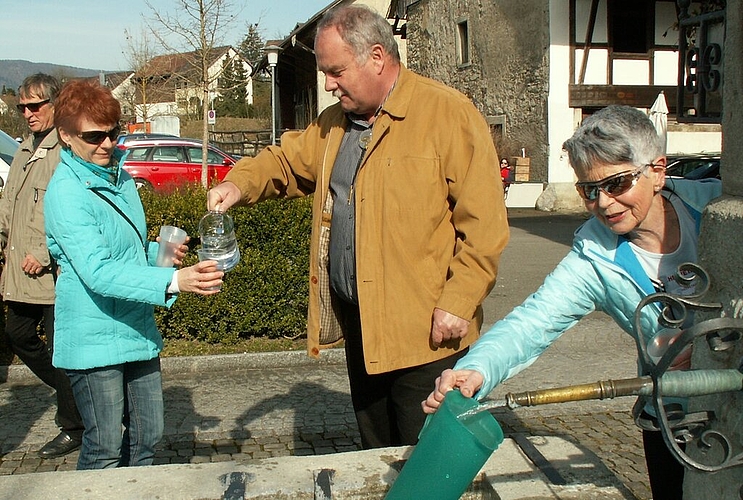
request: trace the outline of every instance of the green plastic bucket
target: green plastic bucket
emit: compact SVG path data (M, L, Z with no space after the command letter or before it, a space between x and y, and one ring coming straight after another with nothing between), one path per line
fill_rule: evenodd
M446 499L458 500L466 490L495 449L502 443L504 436L501 428L493 416L486 410L463 419L457 419L458 415L479 405L474 399L464 397L457 389L448 392L442 404L436 413L429 415L419 436L419 441L385 498L387 500L407 500L418 498L447 500Z

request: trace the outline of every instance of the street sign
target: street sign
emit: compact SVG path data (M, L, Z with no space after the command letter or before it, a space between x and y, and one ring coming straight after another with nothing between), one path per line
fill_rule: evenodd
M207 123L210 125L214 125L216 122L216 111L212 109L208 110Z

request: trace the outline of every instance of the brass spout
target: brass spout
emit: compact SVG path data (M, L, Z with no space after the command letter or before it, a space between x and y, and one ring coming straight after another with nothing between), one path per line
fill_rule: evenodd
M506 405L511 408L519 406L533 406L545 404L598 399L611 399L622 396L652 396L654 385L650 375L636 378L602 381L593 383L533 391L506 394ZM736 369L725 369L721 370L668 371L659 379L660 385L659 391L663 396L688 397L743 390L743 373Z

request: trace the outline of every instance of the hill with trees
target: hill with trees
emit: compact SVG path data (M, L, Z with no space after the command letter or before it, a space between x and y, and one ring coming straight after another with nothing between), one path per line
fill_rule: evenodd
M72 77L90 77L98 75L99 71L90 69L86 69L48 63L38 63L22 60L0 60L0 89L15 93L22 82L27 76L37 73L46 73L56 77L62 80Z

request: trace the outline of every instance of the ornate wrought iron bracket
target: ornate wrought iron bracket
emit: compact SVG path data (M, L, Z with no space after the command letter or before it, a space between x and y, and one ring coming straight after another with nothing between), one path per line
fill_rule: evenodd
M696 264L685 264L679 267L678 279L694 286L695 294L686 296L680 296L663 293L652 294L641 301L636 310L634 320L638 355L643 373L653 379L653 393L650 401L657 417L651 424L661 431L665 442L676 459L685 466L705 472L714 472L731 467L743 465L743 452L735 454L730 439L721 432L711 427L715 419L714 412L708 411L686 414L678 410L678 405L664 404L661 378L681 353L691 346L697 337L705 337L710 350L717 351L731 349L743 334L743 319L719 317L700 322L686 329L680 329L692 311L722 311L722 304L701 300L709 289L709 274ZM647 307L658 307L653 304L660 304L662 308L658 322L666 328L677 328L680 332L660 358L652 358L648 351L648 344L654 335L644 331L641 311ZM698 462L687 455L678 442L689 444L695 443L704 450L720 449L723 459L711 464ZM636 408L641 409L648 400L641 397Z
M679 63L677 109L677 121L682 122L721 123L722 107L721 93L723 77L723 65L725 16L724 1L701 2L709 11L694 15L690 14L691 0L677 0L679 11ZM690 96L694 106L690 109L685 104ZM721 3L723 8L719 10L709 10L713 8L719 8Z

